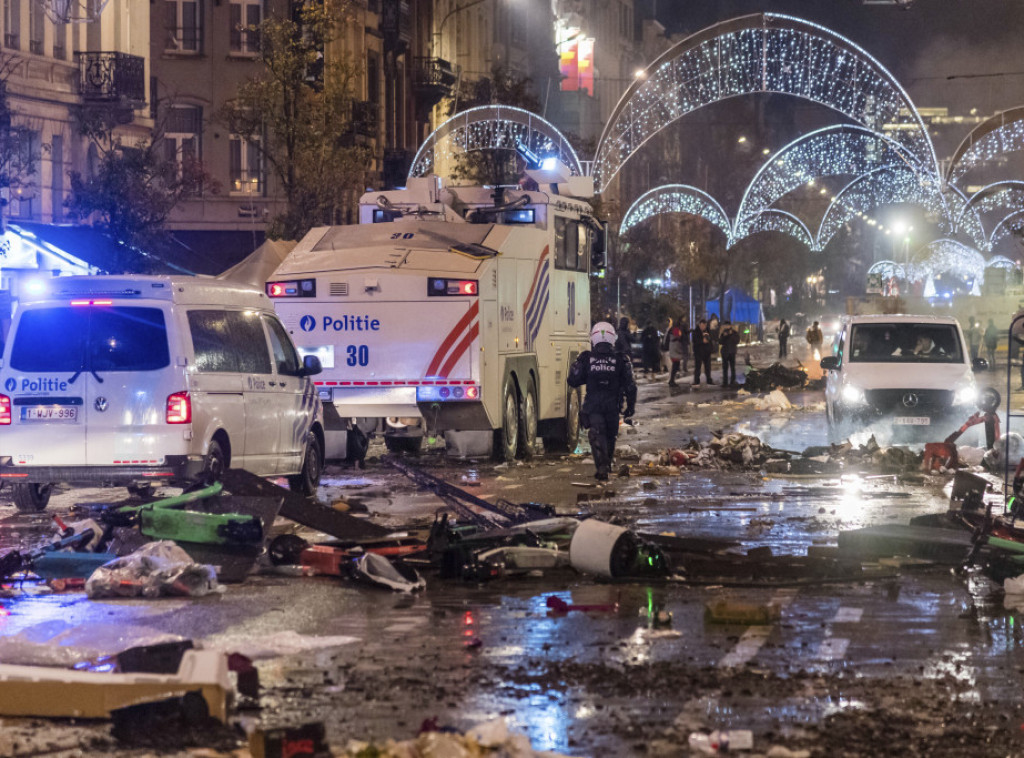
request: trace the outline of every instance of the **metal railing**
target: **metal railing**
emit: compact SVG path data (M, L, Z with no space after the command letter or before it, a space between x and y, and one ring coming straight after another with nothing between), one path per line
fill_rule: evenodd
M82 52L78 54L80 77L80 93L87 102L125 102L140 105L145 102L145 60L141 57L119 52Z

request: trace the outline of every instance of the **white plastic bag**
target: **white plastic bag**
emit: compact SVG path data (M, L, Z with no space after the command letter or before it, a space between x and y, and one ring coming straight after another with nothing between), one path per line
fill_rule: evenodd
M180 596L197 597L222 590L218 583L214 567L197 563L173 541L165 540L146 544L130 554L111 561L95 570L86 583L86 591L89 598L110 597L138 597Z

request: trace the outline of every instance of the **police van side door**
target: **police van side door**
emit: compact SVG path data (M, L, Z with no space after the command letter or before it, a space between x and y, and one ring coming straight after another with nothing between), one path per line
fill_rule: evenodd
M276 385L275 402L279 414L278 429L278 473L296 473L300 470L305 440L311 425L312 411L315 406L315 389L307 378L301 375L301 364L294 346L280 321L272 314L263 314L271 347L271 353L275 375L271 380L271 385Z

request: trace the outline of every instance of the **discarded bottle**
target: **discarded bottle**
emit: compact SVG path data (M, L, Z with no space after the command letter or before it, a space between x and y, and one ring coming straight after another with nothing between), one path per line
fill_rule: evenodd
M753 749L753 733L749 730L717 730L707 734L700 732L694 732L689 735L689 747L691 751L695 751L701 754L712 755L736 751Z

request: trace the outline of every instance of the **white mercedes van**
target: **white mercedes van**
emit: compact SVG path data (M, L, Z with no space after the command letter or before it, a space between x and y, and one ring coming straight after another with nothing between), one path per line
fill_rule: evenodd
M911 315L861 315L845 317L832 346L832 354L819 362L826 373L826 413L830 429L834 434L887 419L898 436L941 440L956 430L976 409L978 394L970 358L960 325L955 318Z
M309 495L315 493L321 473L324 448L322 406L310 376L321 371L316 357L301 359L264 292L228 282L185 276L96 276L53 279L46 294L19 303L0 364L0 478L13 486L15 504L22 510L43 510L54 483L125 486L132 490L161 482L183 484L201 477L215 478L225 466L243 468L262 476L288 476L292 488Z

